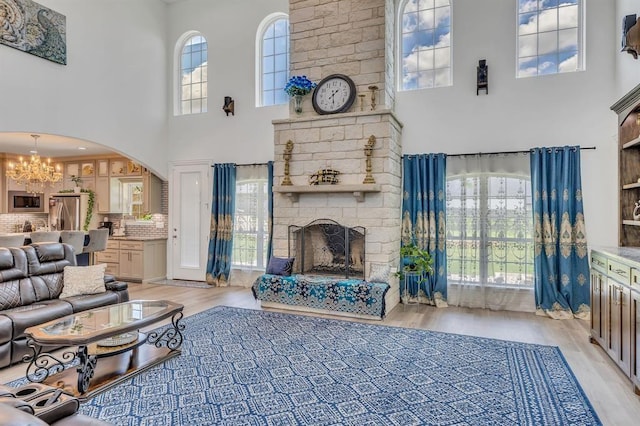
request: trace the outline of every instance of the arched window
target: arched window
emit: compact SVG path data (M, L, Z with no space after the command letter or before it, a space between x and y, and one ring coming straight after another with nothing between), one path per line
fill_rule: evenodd
M288 97L284 90L288 77L289 61L289 20L287 15L283 13L275 13L266 17L258 28L256 40L257 63L256 82L256 106L266 106L287 103Z
M518 54L517 77L524 77L577 71L584 68L583 63L583 25L582 0L518 0Z
M399 90L408 90L448 86L452 84L451 72L452 68L450 36L451 36L451 9L450 0L406 0L400 4L399 23L399 37L400 49L399 74L400 78Z
M205 38L198 33L189 33L182 37L182 43L177 44L180 46L179 55L178 100L179 99L178 111L178 115L202 113L207 112L207 42Z

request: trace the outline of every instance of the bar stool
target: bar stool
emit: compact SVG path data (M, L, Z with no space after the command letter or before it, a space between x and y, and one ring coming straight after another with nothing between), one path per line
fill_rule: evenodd
M76 256L83 253L84 246L85 232L83 231L60 231L60 238L62 243L66 243L72 246Z
M30 233L31 243L49 242L60 242L60 231L38 231Z
M4 236L0 236L0 247L20 247L24 245L25 238L24 235L6 235Z
M97 251L105 251L109 234L109 229L105 228L99 229L89 230L89 242L83 249L83 253L89 253L90 259L89 264L94 265L94 253Z

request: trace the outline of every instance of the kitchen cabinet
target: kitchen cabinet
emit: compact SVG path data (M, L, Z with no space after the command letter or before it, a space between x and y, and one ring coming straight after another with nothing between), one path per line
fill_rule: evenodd
M79 177L81 180L78 186L84 189L95 190L95 161L91 160L80 160L76 161L64 162L63 185L64 189L71 189L76 186L71 177Z
M162 195L162 181L152 173L148 172L143 175L143 212L154 213L162 213L161 203Z
M109 177L96 177L95 196L95 203L96 209L98 213L107 214L111 212L110 205L110 186Z
M119 241L115 240L108 240L106 249L102 251L95 252L95 264L104 263L107 265L105 273L119 277Z
M166 239L140 240L119 240L109 239L106 251L96 252L96 262L107 264L107 273L113 274L119 279L125 281L147 281L157 279L161 279L166 277Z
M144 243L140 241L120 241L119 260L119 278L126 280L142 281L144 273Z
M606 268L606 260L592 252L591 271L591 310L592 312L590 325L592 342L597 343L602 347L606 347L607 329L604 325L604 315L603 311L606 311L606 307L607 301L606 297L607 293L607 285L605 272Z
M118 213L122 213L122 186L117 183L112 184L112 178L106 177L96 177L95 181L96 183L95 192L97 212L101 214Z
M619 247L614 249L591 250L591 301L592 305L591 316L591 342L600 345L621 370L626 375L631 379L636 393L640 394L640 333L640 249Z
M620 369L629 377L630 374L630 291L628 287L622 285L613 279L607 278L608 300L608 320L610 330L607 349L610 357L614 360Z
M161 195L162 181L139 164L125 158L97 160L97 176L95 180L96 204L98 213L102 214L117 213L131 214L138 218L145 213L161 213ZM130 199L136 194L130 194L129 188L133 185L143 189L134 200ZM136 207L131 207L134 202Z
M631 301L630 310L631 316L630 320L631 332L631 340L630 344L631 356L631 368L630 375L633 381L637 394L640 387L640 292L631 292Z

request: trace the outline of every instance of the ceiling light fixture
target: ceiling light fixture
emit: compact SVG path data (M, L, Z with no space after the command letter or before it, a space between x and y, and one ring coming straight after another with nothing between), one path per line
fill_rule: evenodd
M35 148L32 152L31 158L29 163L21 157L16 165L9 161L6 176L20 185L24 184L26 192L35 193L43 193L46 184L52 185L62 179L62 174L57 167L52 166L50 158L45 162L40 159L37 150L37 142L40 135L33 134Z

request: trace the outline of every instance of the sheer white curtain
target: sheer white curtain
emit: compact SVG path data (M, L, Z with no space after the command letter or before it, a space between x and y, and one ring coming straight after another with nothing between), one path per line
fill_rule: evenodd
M481 154L483 155L449 156L447 160L447 258L448 304L452 306L535 312L533 281L533 224L529 158L528 154Z
M268 191L267 187L268 171L266 163L257 165L238 165L236 173L236 193L233 242L232 267L236 269L255 270L262 270L266 269L268 237Z

